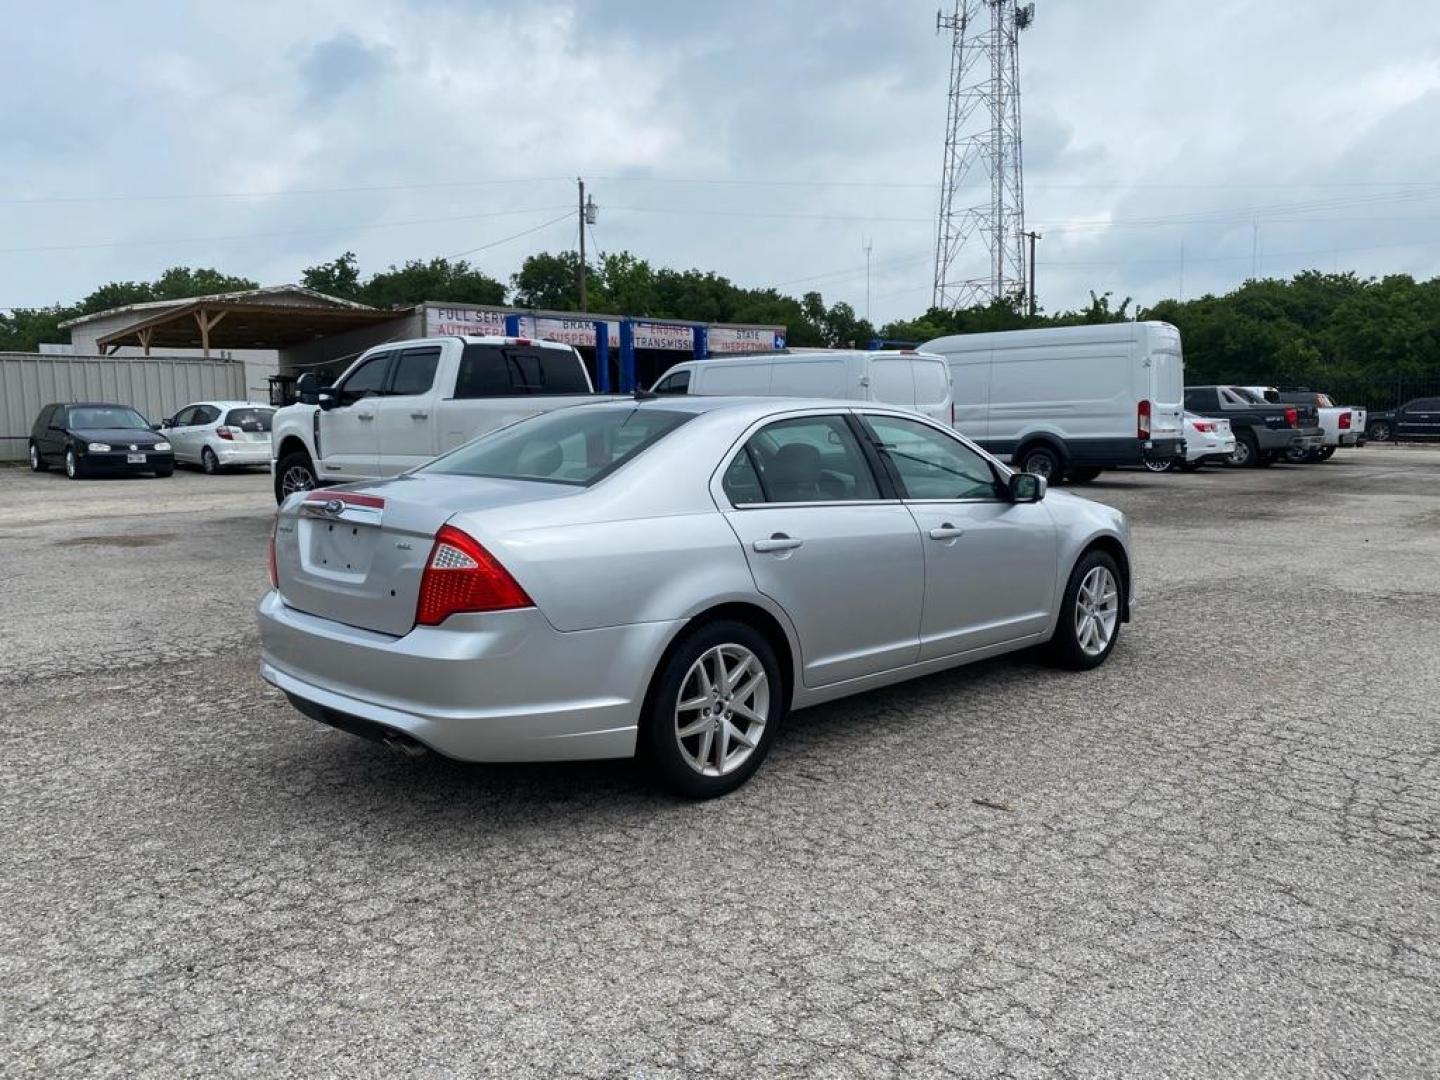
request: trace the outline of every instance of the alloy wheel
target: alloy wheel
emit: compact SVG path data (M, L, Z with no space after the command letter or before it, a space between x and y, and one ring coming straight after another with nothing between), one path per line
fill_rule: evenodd
M29 448L30 468L35 471L39 471L40 461L37 447L32 443Z
M1092 657L1101 655L1109 645L1114 635L1119 616L1119 591L1114 577L1106 566L1095 566L1086 574L1076 595L1075 606L1075 630L1077 643L1085 654Z
M1162 473L1171 470L1171 459L1155 459L1148 456L1142 457L1142 463L1147 470L1156 473Z
M701 776L723 776L741 767L760 743L770 708L770 687L763 663L750 649L734 643L717 645L703 653L692 665L682 681L674 716L674 733L684 764Z
M287 469L282 478L282 493L285 498L296 492L313 490L315 484L314 477L306 467L296 465Z
M218 470L218 462L213 452L207 447L203 450L201 459L203 471L208 474L215 474Z
M1375 441L1379 442L1388 441L1391 435L1391 431L1390 427L1387 423L1381 422L1375 424L1372 428L1371 438Z
M1021 471L1050 479L1056 468L1056 461L1051 453L1042 450L1030 453L1025 457Z
M1245 439L1237 439L1234 450L1231 455L1229 461L1231 465L1242 467L1249 465L1252 457L1250 445Z
M74 479L77 473L77 463L74 451L73 449L67 449L65 457L65 470L68 477Z

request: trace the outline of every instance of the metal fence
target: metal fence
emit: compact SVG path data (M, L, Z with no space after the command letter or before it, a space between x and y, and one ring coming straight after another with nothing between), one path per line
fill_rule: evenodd
M196 400L234 400L247 398L243 362L165 357L104 357L0 352L0 461L25 459L29 432L42 406L51 402L98 401L130 405L155 422Z
M1327 394L1336 404L1363 407L1370 411L1392 410L1412 399L1440 396L1440 378L1411 379L1391 376L1375 378L1328 378L1306 383L1307 388ZM1236 383L1240 385L1273 385L1269 378Z

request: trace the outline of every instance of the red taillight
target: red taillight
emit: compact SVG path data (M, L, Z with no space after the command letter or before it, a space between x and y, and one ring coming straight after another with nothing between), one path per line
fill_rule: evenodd
M505 568L474 539L457 528L445 524L439 531L422 578L416 617L417 625L440 625L450 615L461 612L482 612L508 610L533 606L533 602Z
M508 339L508 344L523 347L531 346L531 338L514 338Z
M216 429L216 434L219 439L229 441L233 441L234 437L233 430L229 427L220 427Z
M1193 421L1192 424L1196 431L1202 433L1208 433L1214 431L1216 426L1213 422L1207 421Z
M1293 407L1288 407L1285 412L1286 423L1288 427L1298 427L1298 410Z
M268 564L269 582L272 589L278 589L278 570L276 550L276 535L278 528L278 512L272 526L272 531L270 536L268 556Z
M1149 439L1151 431L1151 403L1147 400L1141 400L1137 407L1137 437L1141 439Z
M1343 430L1348 430L1351 426L1352 413L1348 412L1342 412L1339 417L1339 428Z

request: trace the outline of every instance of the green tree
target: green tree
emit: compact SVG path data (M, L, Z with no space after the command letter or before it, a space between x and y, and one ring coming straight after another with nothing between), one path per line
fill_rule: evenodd
M393 266L374 275L361 287L359 300L377 308L391 308L415 305L427 300L482 304L502 304L506 293L503 284L462 260L452 262L444 258L434 258L427 262L412 260L399 267Z
M526 257L518 273L512 275L513 302L515 306L560 311L575 311L579 309L579 299L577 274L579 263L578 252L569 251L556 254L540 253Z
M334 260L307 268L303 271L301 282L306 287L336 297L353 301L359 301L362 291L357 258L353 252L347 251Z

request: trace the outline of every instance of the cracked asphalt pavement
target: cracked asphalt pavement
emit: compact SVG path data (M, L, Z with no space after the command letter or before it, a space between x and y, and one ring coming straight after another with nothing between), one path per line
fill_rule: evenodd
M1187 475L1107 474L1087 491L1133 519L1144 603L1107 666L1083 676L1053 670L1022 654L795 714L761 773L730 799L693 805L657 795L629 763L491 767L404 758L303 719L258 678L253 606L263 590L271 502L264 474L88 482L0 469L0 614L0 1072L7 1076L571 1076L1422 1077L1440 1070L1440 451L1372 446L1315 466Z

